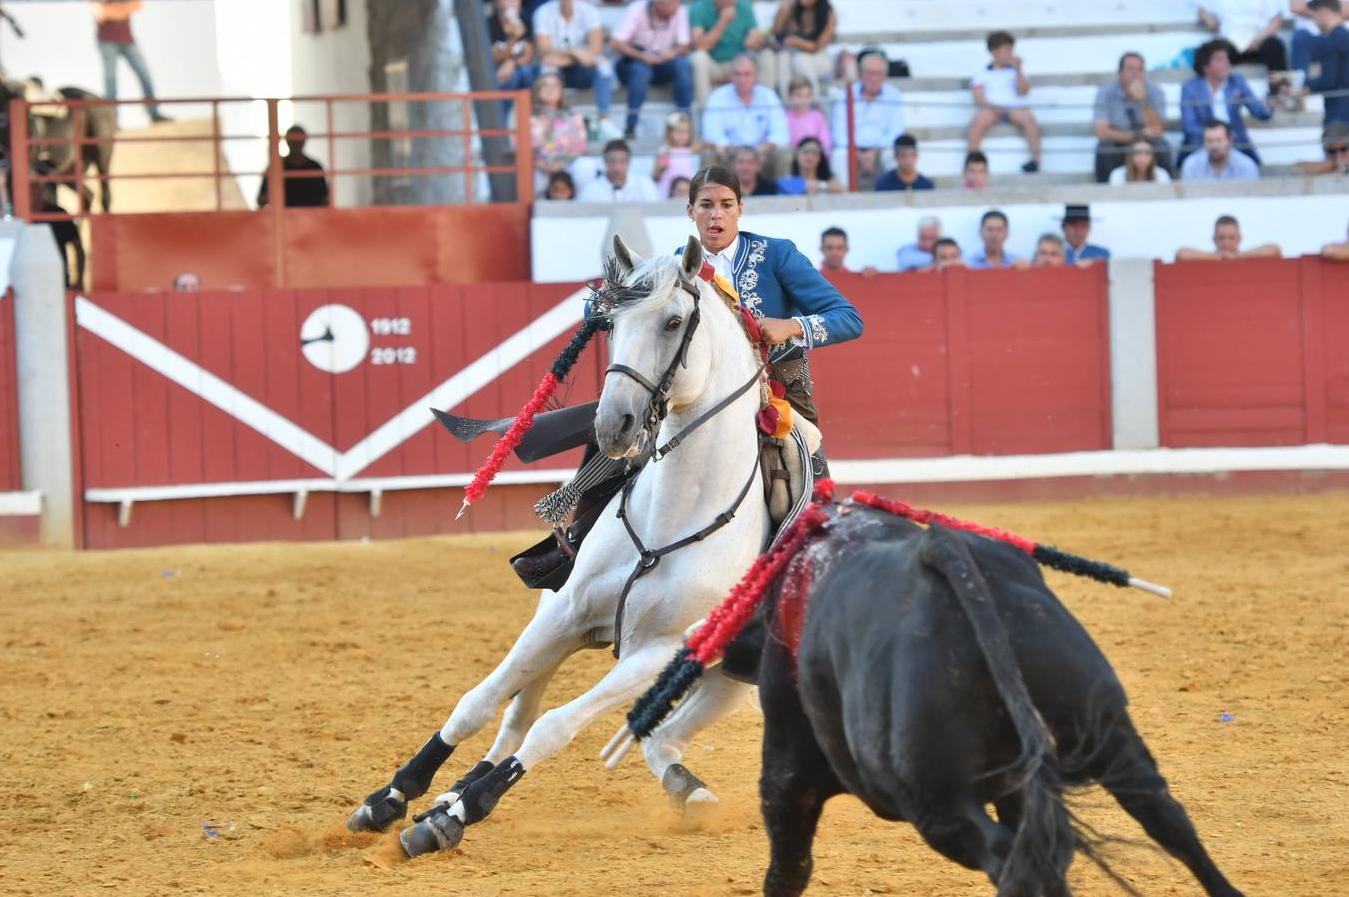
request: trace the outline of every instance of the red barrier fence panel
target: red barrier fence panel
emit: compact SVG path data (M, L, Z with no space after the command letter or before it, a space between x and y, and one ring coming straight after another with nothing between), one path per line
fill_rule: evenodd
M12 290L6 290L0 297L0 492L20 490L22 486L22 478L19 434L18 393L14 320L14 302Z
M1240 260L1218 263L1157 264L1155 269L1160 439L1163 446L1264 446L1349 441L1349 365L1344 348L1349 337L1349 271L1316 258L1277 260Z
M821 349L812 356L823 425L831 456L853 459L966 454L1009 454L1108 449L1112 443L1107 282L1105 265L1092 268L1018 271L970 271L963 269L905 275L851 276L837 281L842 291L857 305L867 328L860 340L842 347Z

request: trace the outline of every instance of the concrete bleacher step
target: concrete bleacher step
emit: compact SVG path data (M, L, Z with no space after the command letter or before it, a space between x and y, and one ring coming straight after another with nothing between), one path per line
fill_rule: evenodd
M117 212L207 211L216 209L216 188L211 177L186 177L182 175L212 173L218 164L221 171L228 174L229 166L222 155L217 159L211 119L178 120L177 121L119 131L113 154L111 173L115 176L153 174L157 177L111 181L113 210ZM235 177L224 177L220 183L221 209L248 209ZM159 142L148 138L188 138L200 139Z

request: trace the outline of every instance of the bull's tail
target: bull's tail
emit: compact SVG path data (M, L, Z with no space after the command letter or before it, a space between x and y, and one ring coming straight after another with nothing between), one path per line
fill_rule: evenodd
M973 629L984 659L1020 741L1021 751L1016 761L1004 771L1022 794L1023 814L998 881L998 897L1026 897L1067 892L1064 877L1077 843L1061 794L1049 736L1025 685L1007 633L980 568L963 539L935 524L925 536L921 559L940 573L950 584Z

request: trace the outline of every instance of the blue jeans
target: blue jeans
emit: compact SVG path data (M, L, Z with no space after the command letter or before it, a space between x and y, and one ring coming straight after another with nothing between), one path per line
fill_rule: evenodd
M99 41L98 46L102 61L104 76L104 99L117 100L117 62L119 56L127 61L140 83L143 95L149 102L145 105L151 117L159 116L159 105L154 102L155 94L148 68L136 44L132 43L125 44Z
M515 90L531 88L538 75L540 67L535 62L523 65L517 64L510 78L499 82L498 86L500 90ZM502 100L505 115L509 116L513 103L509 100Z
M627 130L633 130L637 125L641 108L645 101L649 85L673 82L674 101L679 111L689 112L693 96L693 76L691 64L687 56L680 56L668 62L653 66L639 60L624 56L617 62L617 73L620 81L627 87L628 99Z
M602 116L607 115L612 101L614 86L612 75L601 74L596 66L587 67L574 63L558 71L566 88L584 90L594 88L598 112Z
M1311 62L1314 61L1313 49L1318 42L1317 36L1301 29L1296 29L1293 33L1291 42L1290 59L1291 68L1302 72L1304 76L1304 84L1307 78Z

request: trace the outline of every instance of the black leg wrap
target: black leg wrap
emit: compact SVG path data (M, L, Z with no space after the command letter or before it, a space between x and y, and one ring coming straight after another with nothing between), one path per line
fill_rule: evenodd
M384 832L395 822L405 817L407 810L407 802L392 793L392 786L386 786L366 797L361 806L348 817L347 827L352 833L369 831Z
M414 757L395 773L391 786L403 793L406 799L414 799L423 795L429 790L433 778L436 773L453 752L453 746L446 745L437 733L431 736Z
M471 825L480 821L490 814L500 799L524 774L525 770L516 757L512 756L497 766L489 773L468 786L459 799L465 810L464 825Z
M449 791L462 796L468 786L481 779L491 772L495 767L490 761L481 760L471 770L453 784Z
M668 795L672 804L682 810L689 796L699 789L707 787L705 783L680 763L675 763L668 767L662 778L661 785Z

